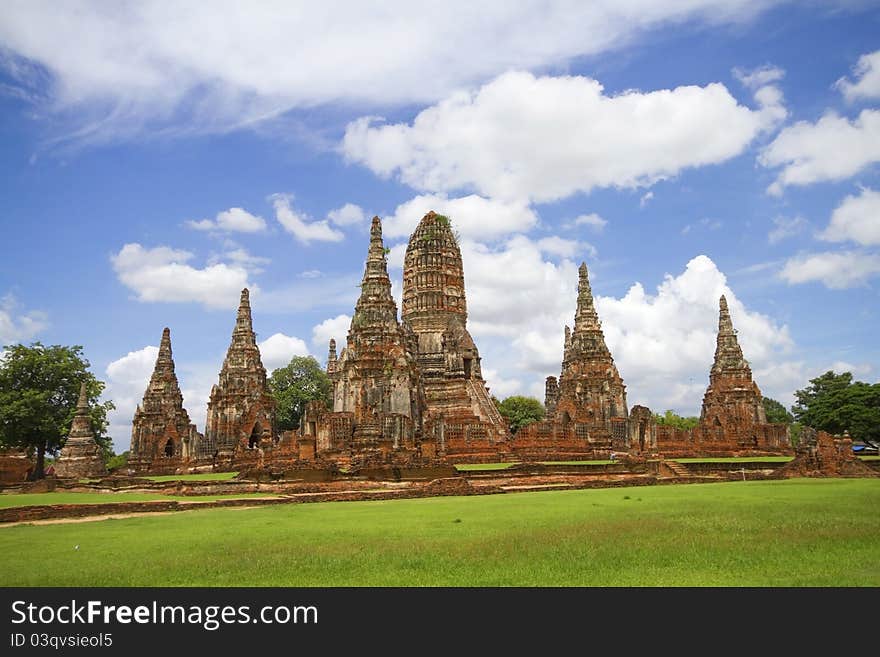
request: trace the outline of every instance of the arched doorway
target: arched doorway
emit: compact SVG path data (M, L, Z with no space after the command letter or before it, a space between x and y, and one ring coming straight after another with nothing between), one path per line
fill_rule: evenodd
M248 449L254 449L259 447L260 440L262 435L262 431L259 421L254 426L251 433L248 443Z
M173 439L169 438L166 443L164 447L164 453L165 457L172 457L174 454L174 444Z

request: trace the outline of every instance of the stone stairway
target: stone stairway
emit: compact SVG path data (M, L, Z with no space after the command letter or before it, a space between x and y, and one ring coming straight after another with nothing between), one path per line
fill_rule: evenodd
M676 477L685 478L692 477L693 475L688 468L684 465L676 461L664 461L665 465L674 473Z

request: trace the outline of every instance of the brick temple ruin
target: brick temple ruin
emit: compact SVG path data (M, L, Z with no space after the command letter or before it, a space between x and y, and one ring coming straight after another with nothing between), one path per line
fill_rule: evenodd
M75 478L81 478L100 477L107 474L100 447L96 441L91 426L88 397L86 383L82 382L80 388L78 401L70 432L55 464L55 472L58 477Z
M548 376L545 383L545 420L527 425L513 435L494 404L483 376L480 352L468 330L464 271L458 241L448 218L429 211L411 234L404 259L401 314L392 295L380 218L373 217L362 283L343 351L337 355L336 340L330 340L326 371L333 387L331 408L318 401L307 404L299 430L278 433L274 405L254 333L248 289L243 289L230 345L208 405L208 419L204 436L189 422L174 369L168 328L164 331L154 373L133 421L130 465L137 472L169 472L204 469L323 468L389 466L432 466L445 463L507 460L546 461L607 458L613 453L646 456L723 456L791 453L787 425L767 423L760 392L738 342L725 297L721 296L716 350L698 427L686 431L658 424L652 411L644 406L627 407L626 388L607 345L593 296L586 264L580 266L573 329L565 326L560 377Z

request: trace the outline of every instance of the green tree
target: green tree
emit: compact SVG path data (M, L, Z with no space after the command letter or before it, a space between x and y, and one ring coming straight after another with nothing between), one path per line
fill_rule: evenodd
M283 431L298 428L307 403L314 400L322 400L329 408L332 402L332 384L325 372L316 359L311 356L295 356L287 366L274 370L268 382L273 395L277 403L276 415L279 429Z
M535 398L522 396L511 396L498 403L496 399L498 409L502 416L506 418L510 424L512 434L516 433L521 427L544 418L545 410L542 403Z
M76 409L81 383L86 383L90 406L91 428L106 457L112 452L112 441L106 434L107 424L106 413L114 408L112 401L97 402L106 385L88 371L89 362L82 358L82 346L45 346L37 341L30 346L18 345L7 346L0 359L0 445L25 449L38 458L32 478L42 478L46 454L57 454L66 441Z
M109 457L106 464L109 471L124 469L127 465L130 452L127 450L118 455L114 454Z
M667 409L663 415L655 414L654 417L658 425L671 426L680 429L691 429L697 427L699 423L699 417L684 417L677 414L672 410Z
M763 401L763 406L765 410L767 421L771 423L791 424L794 420L793 415L778 401L764 396Z
M810 380L810 385L795 392L796 402L792 409L795 419L803 425L836 434L848 431L853 438L861 440L876 441L880 440L880 383L869 384L852 380L852 374L848 372L837 374L832 371L828 371L820 376Z

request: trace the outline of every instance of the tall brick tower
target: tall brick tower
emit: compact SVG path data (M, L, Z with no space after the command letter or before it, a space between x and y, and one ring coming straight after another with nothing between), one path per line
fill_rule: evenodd
M606 344L594 302L586 265L582 263L579 269L578 299L573 332L567 327L561 375L558 381L558 392L554 391L556 398L555 413L551 419L563 424L574 422L586 425L592 434L612 436L612 418L626 419L628 413L626 399L625 386Z
M418 337L418 361L426 396L429 417L443 417L447 423L483 423L498 438L507 435L507 424L491 400L481 370L481 359L477 348L466 327L467 309L461 252L448 218L431 211L424 216L409 239L404 262L404 281L402 305L402 320Z
M241 291L240 303L230 345L219 376L218 384L213 386L208 405L205 441L200 451L200 456L229 455L237 449L251 449L272 445L275 434L275 401L268 389L266 371L262 363L253 328L249 298L249 292L247 288Z
M736 433L737 428L757 424L766 424L766 417L760 390L753 380L749 364L744 357L730 315L726 298L722 295L720 299L719 324L714 360L710 373L710 382L704 397L701 415L701 425L708 429L723 430L725 434Z
M200 437L183 404L183 398L175 371L169 328L164 328L160 344L159 351L152 374L141 404L137 408L133 417L130 453L128 465L136 470L148 471L164 459L188 459L196 448Z
M328 361L328 374L333 384L333 413L352 413L353 431L350 445L330 444L331 449L351 448L353 452L386 451L413 448L421 436L424 396L421 386L418 367L414 355L416 337L398 322L396 304L392 296L380 219L374 216L371 227L370 242L361 289L348 334L346 347L337 359L335 341L331 340Z

